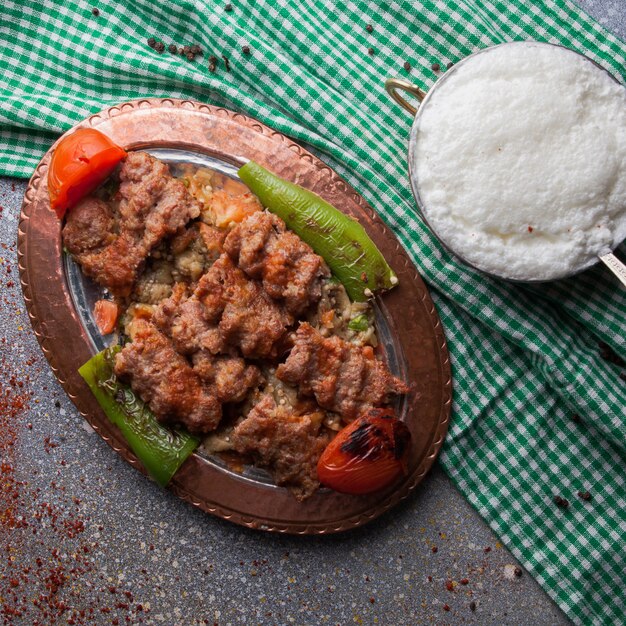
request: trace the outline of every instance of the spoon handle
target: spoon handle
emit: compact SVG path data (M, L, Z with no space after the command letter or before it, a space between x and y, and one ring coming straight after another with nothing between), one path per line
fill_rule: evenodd
M599 258L613 273L620 281L626 288L626 267L615 255L611 253L607 253L599 256Z

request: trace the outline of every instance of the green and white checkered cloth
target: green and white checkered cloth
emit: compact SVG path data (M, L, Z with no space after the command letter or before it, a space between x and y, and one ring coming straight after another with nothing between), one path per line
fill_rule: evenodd
M411 118L390 101L382 86L386 77L405 76L428 89L437 77L430 67L435 61L443 68L482 47L511 40L534 39L559 43L587 54L622 80L626 77L626 46L566 0L531 1L455 0L378 2L374 0L233 0L230 12L223 2L196 1L176 2L93 0L4 0L0 18L0 174L29 176L52 141L80 119L111 104L147 96L185 97L242 111L303 143L355 186L391 226L429 284L447 332L455 384L452 425L440 460L454 482L525 566L571 618L579 624L623 624L625 617L626 527L625 444L626 380L619 379L620 367L599 357L598 339L626 358L626 294L608 272L599 267L566 281L532 287L495 282L459 264L444 251L417 216L406 173L406 150ZM145 42L150 35L167 43L201 44L206 56L196 61L150 49ZM566 511L552 503L556 493L570 500ZM208 70L208 55L220 58L215 74ZM591 491L589 503L576 496L579 490ZM229 56L231 71L226 73L221 55Z

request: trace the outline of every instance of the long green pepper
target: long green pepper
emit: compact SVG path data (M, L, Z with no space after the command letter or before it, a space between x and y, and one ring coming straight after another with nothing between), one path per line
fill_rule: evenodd
M240 177L268 210L282 218L288 227L313 248L326 262L333 273L344 286L352 301L364 301L376 292L389 289L398 283L397 277L363 227L354 219L346 215L311 191L281 178L254 162L249 160L238 172Z
M118 427L134 453L142 463L152 478L161 486L165 486L183 463L199 444L199 439L183 431L169 429L161 425L147 406L129 387L118 380L114 372L115 355L122 348L114 346L97 354L77 370L87 384L110 421Z

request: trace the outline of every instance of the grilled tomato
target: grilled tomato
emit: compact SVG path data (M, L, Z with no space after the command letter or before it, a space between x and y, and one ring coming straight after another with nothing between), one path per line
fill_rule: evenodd
M357 495L377 491L389 485L406 472L406 462L410 447L411 434L406 425L394 416L393 410L387 409L373 408L340 431L323 452L317 467L318 478L323 485L342 493Z
M81 199L99 186L113 171L117 165L126 155L126 151L114 143L103 133L91 128L81 128L61 140L54 150L48 172L48 185L51 207L61 220L65 212Z

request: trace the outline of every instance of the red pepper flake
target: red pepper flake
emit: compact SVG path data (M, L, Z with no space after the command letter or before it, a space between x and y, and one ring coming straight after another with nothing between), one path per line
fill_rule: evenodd
M491 552L492 548L488 546L484 548L484 553L487 553Z
M447 590L450 591L454 591L454 584L452 581L448 580L445 584Z
M531 225L528 225L527 229L529 233L532 233L534 229Z
M469 579L467 578L463 578L458 582L462 585L467 585L469 583Z
M58 444L52 441L50 437L45 437L44 440L44 447L45 451L49 454L51 450L59 446L58 445Z
M375 599L374 597L370 597L369 601L370 601L371 604L374 604L375 603Z
M433 554L438 552L438 550L437 546L432 546L431 551Z
M449 605L448 604L444 604L443 606L443 610L447 612L451 610Z

